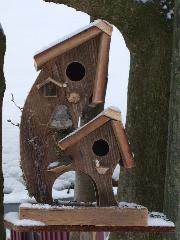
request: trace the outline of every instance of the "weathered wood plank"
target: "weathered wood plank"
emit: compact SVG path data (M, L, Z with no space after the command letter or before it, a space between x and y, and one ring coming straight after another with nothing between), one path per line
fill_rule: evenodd
M171 232L175 232L175 227L165 226L117 226L110 225L112 226L108 226L100 225L102 226L89 225L77 226L73 225L69 226L65 225L57 225L37 226L25 226L15 225L10 222L6 221L4 221L5 226L7 229L11 229L18 232L44 232L42 231L55 232L61 231L70 232L74 232L78 231L80 232L93 231L100 232L98 231L115 232L143 232L156 233Z
M48 225L81 225L79 226L88 225L95 225L100 226L98 225L111 226L146 226L148 219L148 212L147 208L130 208L108 207L78 207L67 208L69 207L53 208L53 207L48 209L44 208L37 208L33 207L33 208L20 207L19 214L20 220L25 219L34 220L42 222Z
M127 136L121 122L113 120L111 122L113 127L117 142L117 143L119 147L122 161L125 168L131 168L135 167L135 162L132 155L130 148L130 144L129 146Z
M104 103L105 99L106 90L107 80L108 69L109 55L109 51L111 39L111 37L105 33L104 32L101 36L101 40L99 50L98 60L97 67L96 76L95 80L93 96L92 103L98 104L99 103Z

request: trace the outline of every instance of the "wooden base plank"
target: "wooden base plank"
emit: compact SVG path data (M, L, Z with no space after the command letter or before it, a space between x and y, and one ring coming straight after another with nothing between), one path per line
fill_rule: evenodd
M106 226L146 226L148 219L148 212L147 208L130 208L108 207L66 207L52 208L54 207L48 208L38 208L34 207L32 208L20 207L19 211L19 215L20 219L26 219L38 221L45 223L47 225L77 225L81 226L85 225Z
M69 232L77 232L75 231L84 232L89 232L91 231L98 232L102 231L107 232L143 232L156 233L171 232L175 232L175 227L167 226L102 226L89 225L79 226L75 226L55 225L35 226L25 226L15 225L10 222L6 221L5 222L5 228L13 230L19 232L56 232L60 231Z

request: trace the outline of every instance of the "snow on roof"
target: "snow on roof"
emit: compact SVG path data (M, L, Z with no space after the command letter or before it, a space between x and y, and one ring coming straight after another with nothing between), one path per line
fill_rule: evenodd
M61 140L58 142L60 143L64 141L66 139L74 135L85 127L87 126L103 115L107 116L107 117L111 118L111 117L108 113L109 110L115 111L115 112L119 113L120 118L121 120L121 112L118 108L114 107L110 106L112 107L110 107L106 109L100 113L94 118L87 123L73 131L73 132L69 134Z
M85 31L95 26L98 27L99 27L98 24L102 22L103 22L112 27L113 29L113 26L109 23L106 21L99 19L91 23L90 24L83 27L71 33L70 34L63 37L59 39L45 47L36 52L35 56L36 55L39 54L47 50L48 49L57 45L64 42L65 41L71 38L76 35L80 34L80 33Z

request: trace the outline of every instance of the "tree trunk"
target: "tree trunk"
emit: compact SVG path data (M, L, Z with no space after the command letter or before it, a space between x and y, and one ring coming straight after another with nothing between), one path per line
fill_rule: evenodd
M172 21L167 19L160 4L161 1L148 1L145 5L141 1L129 0L114 0L110 1L90 0L54 0L54 2L66 4L69 6L85 12L96 18L102 18L112 23L120 30L123 35L131 56L131 60L128 90L128 104L126 129L137 166L134 170L126 170L122 169L119 182L118 196L119 200L134 202L141 204L149 208L149 210L162 211L163 209L166 162L168 121L169 92L171 65L172 47ZM152 239L158 239L158 234L121 234L113 233L111 239ZM52 0L45 0L49 2Z
M5 80L3 70L4 63L5 47L6 49L5 41L5 37L2 29L0 24L0 238L3 240L5 239L5 234L3 220L4 222L4 209L3 202L4 198L3 189L4 179L3 181L2 163L2 107L4 94L5 88Z
M171 88L170 94L169 117L169 125L168 144L167 165L166 172L166 176L165 201L165 213L175 222L176 226L176 233L167 235L167 239L180 240L180 0L176 0L175 3L174 31L173 42L173 58L172 65Z

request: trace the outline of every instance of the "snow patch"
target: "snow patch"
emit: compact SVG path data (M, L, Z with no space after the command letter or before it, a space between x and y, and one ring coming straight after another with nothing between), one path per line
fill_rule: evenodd
M119 208L134 208L139 209L146 208L144 206L136 204L136 203L121 202L118 203Z
M113 174L112 178L116 181L120 180L119 179L120 171L120 166L118 163L117 165L113 173Z
M167 227L167 226L170 227L175 227L175 224L168 219L167 219L166 215L162 214L164 213L154 212L150 212L148 218L148 226L160 226L164 227L162 226Z
M46 209L44 210L53 209L72 209L75 207L71 206L65 206L61 205L63 206L58 206L46 204L34 204L28 203L24 203L20 205L20 208L36 209Z
M67 189L60 191L58 191L54 189L53 188L52 193L53 199L73 199L74 195L74 189L67 190Z
M137 0L137 2L147 3L148 2L152 2L152 0Z
M31 220L25 219L20 220L19 217L19 216L18 212L10 212L6 214L4 218L7 222L10 222L15 225L20 226L45 226L45 224L43 222Z
M55 162L49 164L48 169L51 169L59 166L60 162L59 164L59 161L55 161Z
M169 20L172 19L173 15L174 17L174 12L175 11L171 10L167 13L167 17Z

